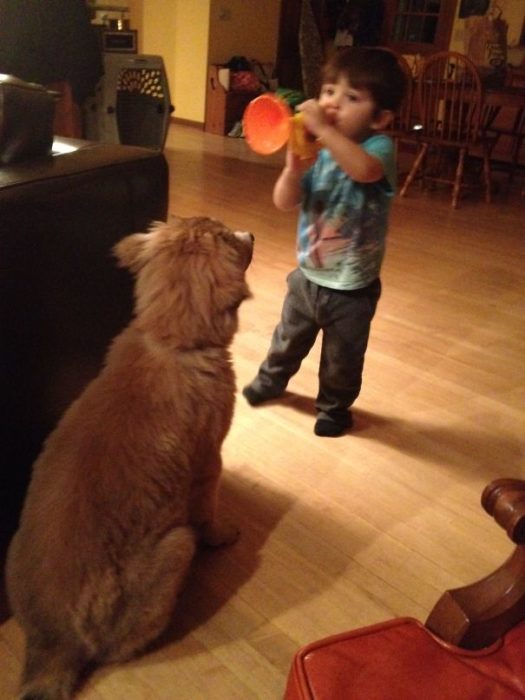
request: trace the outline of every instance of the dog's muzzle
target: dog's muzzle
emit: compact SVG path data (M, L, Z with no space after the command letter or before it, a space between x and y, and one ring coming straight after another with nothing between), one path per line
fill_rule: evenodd
M246 247L248 255L246 261L246 268L250 264L252 257L253 253L254 241L254 237L252 233L244 231L235 231L234 234L238 240L240 240Z
M253 247L254 239L254 237L252 233L244 231L235 231L234 233L237 238Z

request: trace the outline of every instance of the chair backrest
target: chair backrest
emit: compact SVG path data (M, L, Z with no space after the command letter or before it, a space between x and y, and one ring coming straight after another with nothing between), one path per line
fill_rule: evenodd
M404 97L395 117L393 124L393 128L406 132L410 132L414 124L414 112L415 108L414 103L415 92L414 87L414 76L411 67L403 55L397 53L396 57L399 65L406 77L406 88Z
M404 96L402 101L394 116L394 118L385 131L397 135L404 133L410 133L416 120L415 115L416 108L415 103L415 87L414 74L410 65L404 56L387 47L379 46L380 49L393 55L404 74L406 79L406 87Z
M417 82L417 93L418 109L421 120L423 137L445 144L458 145L471 145L477 141L479 134L483 94L481 81L477 68L468 57L458 52L444 51L431 55L423 62Z

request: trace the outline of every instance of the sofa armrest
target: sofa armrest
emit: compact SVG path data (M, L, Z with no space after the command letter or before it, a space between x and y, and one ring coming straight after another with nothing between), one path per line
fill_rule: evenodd
M98 372L110 340L126 325L132 313L132 285L128 272L118 268L110 250L118 240L129 233L146 230L152 220L166 220L168 196L168 166L161 152L136 147L57 139L53 148L54 155L0 168L0 404L1 412L0 447L4 465L0 473L0 534L11 533L16 524L33 463L45 438L69 404Z

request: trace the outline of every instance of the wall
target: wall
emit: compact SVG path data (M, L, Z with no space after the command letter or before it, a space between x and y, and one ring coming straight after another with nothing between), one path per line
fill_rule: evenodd
M244 0L211 0L209 51L209 63L225 63L234 55L241 55L264 62L275 62L281 0L260 0L256 2Z
M508 47L513 47L509 53L509 62L514 62L511 57L515 54L518 56L517 61L518 65L524 52L519 49L518 46L525 14L525 0L493 0L490 7L497 7L501 9L503 19L508 23L507 41ZM467 20L458 18L459 6L458 1L450 46L451 50L465 52L465 24Z
M117 1L111 4L120 5L124 5L128 7L131 26L134 29L138 30L138 49L141 54L142 50L142 41L143 29L142 18L143 10L142 12L143 0L115 0Z
M176 109L174 117L204 123L207 63L225 63L233 55L243 55L265 62L275 62L276 54L281 0L179 0L117 0L129 6L132 26L139 29L140 52L162 55L167 69L172 102ZM504 17L509 24L508 41L511 47L518 41L525 12L524 0L498 0L498 6L502 8ZM464 20L458 18L459 2L452 32L450 49L464 52ZM517 50L519 62L523 53Z
M127 4L130 9L131 26L139 30L139 51L146 54L162 55L168 75L172 103L175 107L174 117L203 124L205 112L205 97L208 63L226 63L232 55L244 55L265 62L275 62L281 0L261 0L255 2L243 0L142 0L118 0L119 4Z
M117 0L118 4L129 5L132 27L139 29L139 50L144 53L163 55L167 69L172 101L176 108L175 117L200 123L204 122L207 63L224 63L233 55L244 55L265 62L275 62L281 0L169 0ZM518 41L525 12L525 0L498 0L497 5L502 8L504 16L509 25L508 40L510 46L514 46ZM464 20L458 18L459 2L452 32L450 49L464 52ZM520 62L524 55L523 49L516 48L508 55L517 57L513 61Z
M170 89L172 103L175 107L175 117L191 121L204 122L204 111L209 31L210 0L173 0L169 3L164 0L142 0L142 24L143 28L141 45L143 53L161 55L165 63Z

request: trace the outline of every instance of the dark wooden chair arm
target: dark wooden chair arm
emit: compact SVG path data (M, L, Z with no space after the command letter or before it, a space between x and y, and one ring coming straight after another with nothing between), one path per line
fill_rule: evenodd
M518 545L512 554L496 571L477 582L464 587L447 591L438 601L432 610L425 624L428 629L444 640L466 649L478 649L492 644L518 623L525 619L525 544L525 481L514 479L498 479L489 484L483 492L481 501L484 508L508 534L509 538Z
M508 534L509 538L518 545L525 544L525 481L516 479L497 479L490 484L484 489L481 499L482 506Z

